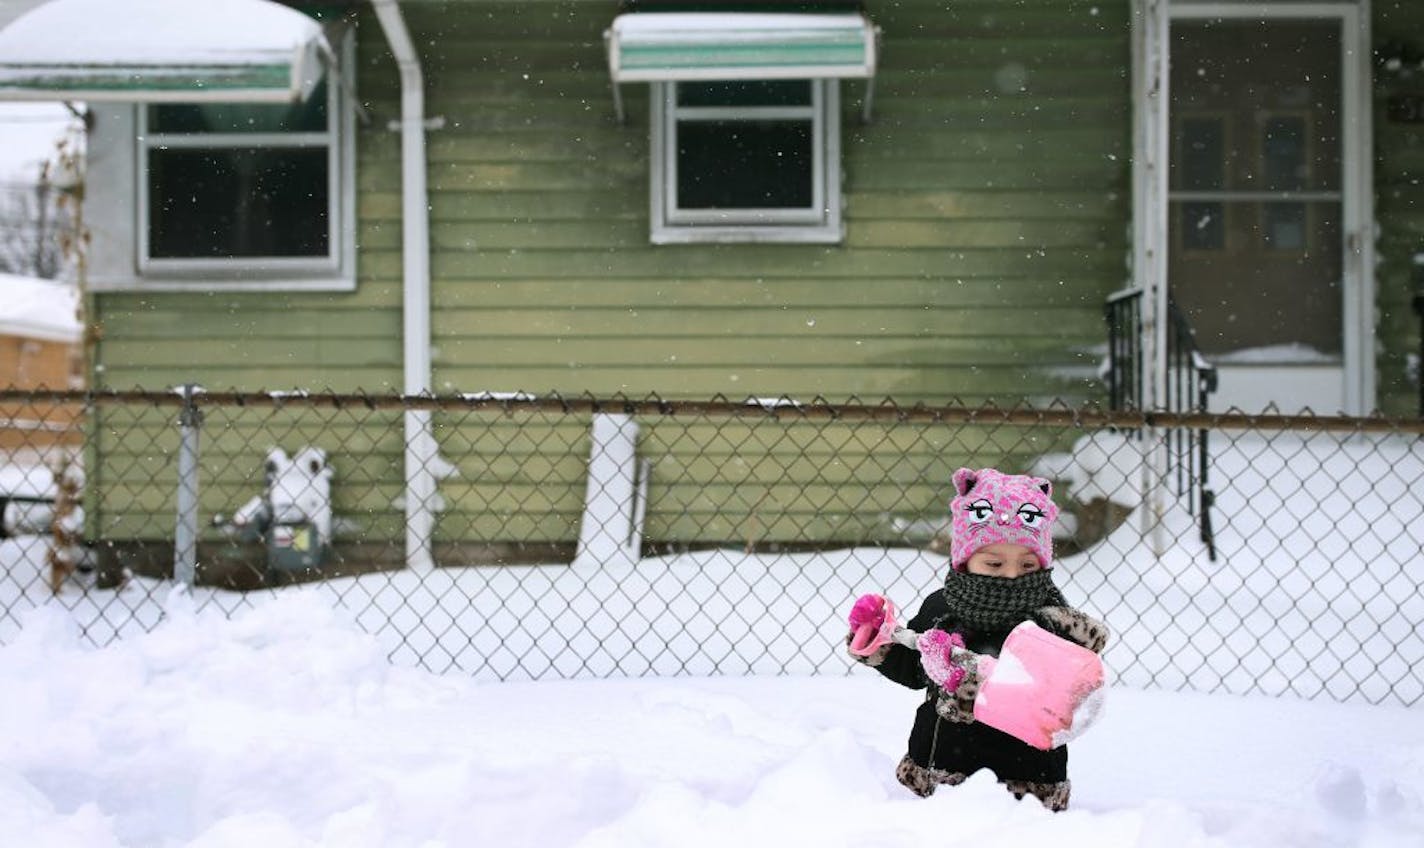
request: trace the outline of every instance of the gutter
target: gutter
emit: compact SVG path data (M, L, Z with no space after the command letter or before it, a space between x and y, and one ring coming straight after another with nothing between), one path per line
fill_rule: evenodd
M401 117L392 127L401 132L402 236L403 271L403 393L409 396L431 393L430 258L423 75L418 56L397 0L370 0L399 69L401 89ZM431 547L436 503L436 476L437 448L431 428L431 411L405 411L404 416L404 509L406 524L405 551L407 567L426 571L435 567Z

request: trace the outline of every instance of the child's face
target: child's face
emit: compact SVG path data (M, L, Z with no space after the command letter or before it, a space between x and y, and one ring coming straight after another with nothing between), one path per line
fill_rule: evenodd
M1026 546L1008 543L997 543L982 547L972 555L966 563L965 568L968 573L977 575L1001 577L1011 579L1041 569L1041 564L1036 554Z

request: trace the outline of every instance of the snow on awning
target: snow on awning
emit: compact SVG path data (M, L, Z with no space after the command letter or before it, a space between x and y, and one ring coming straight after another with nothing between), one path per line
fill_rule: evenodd
M306 15L270 0L51 0L21 16L0 31L0 99L164 102L168 101L287 102L306 98L319 80L330 49L318 23Z
M607 34L609 68L614 82L811 78L868 78L874 76L876 61L875 27L861 14L714 12L634 12L617 16Z

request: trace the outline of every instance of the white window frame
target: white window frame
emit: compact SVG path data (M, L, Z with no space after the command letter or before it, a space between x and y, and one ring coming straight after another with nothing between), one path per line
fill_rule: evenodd
M774 106L690 107L677 104L675 81L651 83L651 172L650 176L651 240L654 244L763 242L838 243L843 239L841 180L839 87L838 79L810 79L811 104L803 106ZM776 209L681 209L677 207L677 128L680 121L711 120L775 120L779 119L810 119L812 130L812 204L804 208Z
M355 114L353 89L354 39L347 35L341 42L339 67L327 77L327 128L325 132L299 133L243 133L165 134L148 132L148 106L141 104L134 107L134 168L133 247L136 277L129 285L111 283L97 287L103 289L145 289L193 291L286 290L351 290L355 289ZM328 211L328 250L325 256L297 257L182 258L151 257L149 253L149 199L148 150L156 148L204 149L266 146L295 147L327 147Z

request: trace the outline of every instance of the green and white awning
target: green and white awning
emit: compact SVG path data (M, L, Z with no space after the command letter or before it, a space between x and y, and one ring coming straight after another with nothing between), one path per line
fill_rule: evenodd
M876 43L874 26L861 14L713 12L643 12L618 15L607 34L609 68L614 82L812 78L870 78L876 70Z
M307 98L321 77L330 50L319 24L307 15L268 0L51 0L0 29L0 100L288 102Z

